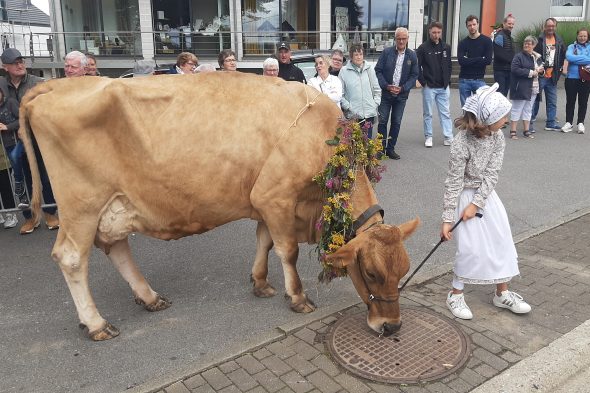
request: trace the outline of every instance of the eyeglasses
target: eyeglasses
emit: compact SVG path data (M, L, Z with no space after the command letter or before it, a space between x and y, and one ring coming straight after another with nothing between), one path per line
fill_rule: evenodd
M192 62L187 62L186 64L192 67L196 67L197 65L196 63Z
M12 63L10 64L16 65L20 65L25 64L25 63L24 59L20 58L16 60Z
M228 58L223 61L225 62L234 62L238 61L234 58Z

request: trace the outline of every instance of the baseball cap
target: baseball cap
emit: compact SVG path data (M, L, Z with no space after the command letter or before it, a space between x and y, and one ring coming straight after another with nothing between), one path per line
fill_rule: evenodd
M24 58L20 52L20 51L14 48L6 48L3 52L0 58L3 64L13 64L16 60Z
M280 42L280 43L277 48L277 52L278 51L281 49L283 49L290 50L290 46L289 43L285 42Z

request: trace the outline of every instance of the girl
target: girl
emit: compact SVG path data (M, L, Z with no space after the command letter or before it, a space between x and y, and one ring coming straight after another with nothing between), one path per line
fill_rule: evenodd
M532 309L518 294L508 290L508 283L512 277L519 275L516 252L506 212L502 203L494 190L502 164L505 145L504 133L498 131L504 123L511 108L510 102L500 93L496 91L499 86L496 82L492 87L481 87L476 94L468 97L463 108L464 116L455 120L455 126L460 130L451 144L449 170L445 184L443 222L440 236L445 240L451 240L452 223L458 219L466 221L456 228L457 250L454 270L453 289L448 293L446 305L455 317L463 319L470 319L474 316L465 302L463 292L464 284L496 284L496 291L492 302L495 306L508 309L515 313L527 313ZM483 217L473 219L478 211L483 212Z

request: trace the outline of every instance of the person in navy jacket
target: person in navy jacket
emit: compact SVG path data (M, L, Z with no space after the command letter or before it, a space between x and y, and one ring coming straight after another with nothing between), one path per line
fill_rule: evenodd
M409 34L406 28L400 27L395 30L395 38L396 46L386 48L379 57L375 70L382 92L381 104L378 109L378 131L383 137L383 147L386 155L393 159L400 159L400 155L395 152L395 148L400 129L403 114L410 89L415 87L419 72L418 60L415 52L407 48ZM388 135L387 131L387 124L391 113L391 121Z

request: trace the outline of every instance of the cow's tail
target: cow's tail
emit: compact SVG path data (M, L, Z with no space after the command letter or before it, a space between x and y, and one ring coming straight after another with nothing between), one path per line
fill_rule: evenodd
M40 215L42 190L42 186L38 164L33 143L33 138L29 121L28 110L26 103L29 100L22 100L24 101L20 107L19 132L19 136L23 143L29 164L32 178L32 190L29 190L31 194L31 212L33 216L33 219L37 220Z

